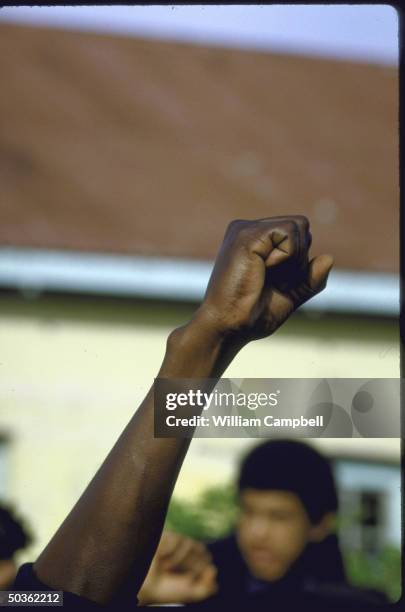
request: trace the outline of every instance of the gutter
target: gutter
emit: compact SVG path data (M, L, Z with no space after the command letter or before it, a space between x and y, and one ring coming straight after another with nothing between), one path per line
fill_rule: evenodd
M134 297L160 300L201 302L213 265L213 261L201 261L176 258L152 257L75 252L71 251L0 247L0 288L17 290L29 294L49 291L87 295L109 295L117 297ZM400 304L399 275L338 269L331 272L326 290L301 307L307 311L323 312L352 313L398 317Z

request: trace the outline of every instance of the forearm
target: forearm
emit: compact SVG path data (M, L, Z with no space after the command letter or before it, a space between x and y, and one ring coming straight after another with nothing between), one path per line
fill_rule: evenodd
M80 499L34 565L38 578L52 587L76 593L100 603L108 603L128 577L133 581L134 594L140 588L159 540L167 508L179 470L190 443L189 439L154 438L153 393L151 389ZM158 376L165 378L219 377L239 348L197 321L194 322L173 332L168 339L166 354Z
M151 390L74 508L34 565L39 579L52 587L73 592L100 603L108 603L128 578L133 580L134 593L140 588L159 539L168 503L180 468L189 444L189 439L154 438L154 417L153 394ZM236 220L228 226L203 301L192 322L170 334L164 361L158 375L162 378L216 378L221 376L240 348L249 341L269 336L303 303L324 288L333 259L326 255L307 260L310 242L309 221L303 216L287 216L250 221ZM273 275L280 269L281 279ZM299 279L291 285L291 278Z

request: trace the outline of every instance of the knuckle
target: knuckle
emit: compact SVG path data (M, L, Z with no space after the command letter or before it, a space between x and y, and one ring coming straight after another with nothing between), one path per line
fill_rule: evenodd
M239 228L244 222L242 219L234 219L228 224L227 231L233 231Z
M256 236L257 232L257 225L253 222L248 222L240 225L238 230L237 237L239 243L246 244L251 242L252 238Z
M273 233L275 231L281 234L290 235L299 231L299 227L296 218L292 218L287 219L280 223L275 223L273 227L271 228Z
M306 229L308 229L310 224L309 220L308 219L305 215L297 215L296 218L304 227Z

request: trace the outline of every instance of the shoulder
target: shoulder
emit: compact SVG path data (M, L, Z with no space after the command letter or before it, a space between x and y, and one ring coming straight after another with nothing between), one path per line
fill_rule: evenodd
M32 563L24 563L19 569L16 577L10 589L17 591L45 591L56 592L57 590L42 582L36 574ZM63 598L63 608L77 612L97 610L109 610L111 606L103 606L95 602L68 591L61 591ZM129 609L133 609L136 605L132 601Z
M19 569L10 590L43 590L41 591L50 590L48 591L55 590L40 581L35 572L33 567L33 563L24 563Z

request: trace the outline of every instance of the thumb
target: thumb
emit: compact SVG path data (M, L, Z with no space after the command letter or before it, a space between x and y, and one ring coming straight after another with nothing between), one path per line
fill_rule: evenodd
M307 286L315 293L321 292L326 286L329 274L334 262L333 257L327 253L314 258L309 262L308 269Z
M327 254L315 257L309 262L307 270L305 272L305 280L291 292L295 304L295 308L297 308L310 299L322 291L326 286L329 273L334 263L331 255L325 255Z

